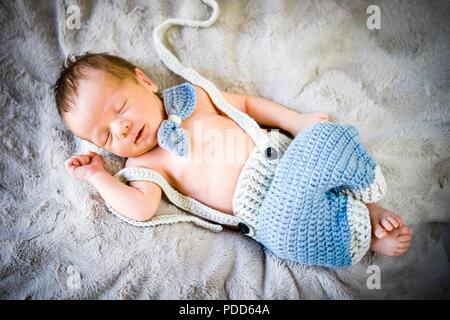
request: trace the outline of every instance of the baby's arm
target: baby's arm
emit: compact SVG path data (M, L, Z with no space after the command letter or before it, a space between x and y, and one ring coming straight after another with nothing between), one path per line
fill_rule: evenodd
M292 134L294 137L303 130L312 125L319 122L327 122L335 120L331 115L322 112L318 113L302 114L270 100L254 96L242 95L232 93L222 92L226 100L233 105L253 118L258 124L275 128L280 128Z
M155 213L159 205L161 197L161 189L153 183L147 183L139 189L128 186L114 178L114 177L104 170L101 157L93 152L89 152L87 155L75 156L66 161L66 167L70 174L75 177L86 181L95 187L108 205L128 218L138 221L145 221L150 219Z

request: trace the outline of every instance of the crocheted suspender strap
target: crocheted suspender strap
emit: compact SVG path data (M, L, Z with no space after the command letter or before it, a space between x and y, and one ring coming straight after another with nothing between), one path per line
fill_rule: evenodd
M195 69L184 67L173 53L164 46L162 41L167 30L174 26L180 26L199 27L206 28L214 24L218 17L219 13L219 8L216 2L212 0L201 0L207 5L212 8L212 13L209 19L205 21L173 18L167 20L160 25L154 30L153 35L154 44L158 55L168 69L179 75L190 82L203 88L209 95L211 99L218 108L238 124L242 129L246 131L253 140L258 148L265 150L269 145L267 138L263 133L256 121L227 102L215 85L205 78L200 75Z
M156 171L146 168L124 168L115 175L116 179L123 181L144 180L150 181L156 183L163 191L166 196L173 204L182 209L209 220L222 224L237 226L242 221L236 217L211 208L194 199L180 193L176 190ZM157 216L146 222L138 222L127 218L110 208L114 214L123 220L137 226L152 226L180 222L192 222L202 227L215 231L222 231L222 226L211 223L194 216L176 215L177 214L169 215Z
M219 8L217 4L214 0L201 0L207 5L213 9L210 18L206 21L172 18L166 20L154 30L153 35L154 44L159 57L170 70L192 83L201 87L208 93L211 99L218 108L238 124L242 129L246 131L253 140L257 148L264 150L270 145L266 136L260 128L256 121L227 102L215 85L203 77L194 69L185 67L163 44L163 39L167 30L174 26L180 26L199 27L206 28L210 26L217 20L219 13ZM151 181L159 185L169 200L180 208L197 215L221 224L225 224L237 226L241 221L238 217L226 214L208 207L194 199L183 195L171 187L159 173L150 169L144 168L126 168L119 171L116 175L129 180L146 180ZM223 230L220 225L213 224L194 216L175 215L159 216L154 217L151 221L145 222L138 222L127 218L110 208L111 212L123 220L136 226L153 226L178 222L192 222L198 225L217 232Z
M222 226L215 224L210 223L198 218L194 216L190 216L178 215L175 214L171 215L163 215L154 217L149 221L142 222L133 220L128 218L116 211L111 207L107 205L111 213L123 221L129 224L133 225L137 227L152 227L160 225L177 223L180 222L190 222L209 230L213 232L219 232L223 230Z

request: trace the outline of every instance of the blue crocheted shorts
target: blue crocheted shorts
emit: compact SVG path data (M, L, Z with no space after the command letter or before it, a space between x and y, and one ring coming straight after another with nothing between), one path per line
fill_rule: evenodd
M371 193L372 188L377 187L375 169L377 164L361 144L356 130L353 126L330 123L319 123L305 130L293 140L280 160L273 179L259 211L256 239L276 255L281 258L305 264L332 267L347 267L359 261L369 248L371 237L371 229L368 211L363 202L349 195L346 190L355 194L359 192Z

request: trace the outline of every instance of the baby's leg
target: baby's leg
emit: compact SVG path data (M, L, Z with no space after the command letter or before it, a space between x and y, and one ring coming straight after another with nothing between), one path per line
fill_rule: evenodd
M398 215L377 205L373 203L365 204L369 210L370 217L372 226L372 233L377 239L382 239L388 235L389 233L395 229L401 228L404 224L402 218Z
M402 219L397 215L389 211L374 204L365 204L369 210L372 226L372 237L370 249L381 254L389 256L398 256L404 254L409 248L412 235L412 230L404 225Z

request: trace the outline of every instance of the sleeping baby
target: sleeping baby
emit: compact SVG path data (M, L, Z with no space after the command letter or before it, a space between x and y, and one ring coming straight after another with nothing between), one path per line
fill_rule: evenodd
M301 114L274 102L262 98L225 92L220 92L228 108L219 108L203 88L187 82L161 90L140 68L117 56L87 53L81 56L72 56L67 59L54 87L57 110L67 128L80 138L118 156L127 158L125 167L114 176L105 170L100 156L94 152L73 156L64 165L71 176L86 181L96 188L112 212L130 222L154 224L188 221L213 230L221 230L222 226L237 230L257 241L280 258L305 264L332 267L348 267L358 262L370 250L389 256L400 256L408 250L412 235L411 229L404 225L401 217L375 204L386 192L386 185L380 167L363 147L354 126L337 124L331 116L325 113ZM177 206L191 213L183 218L155 216L163 193Z

